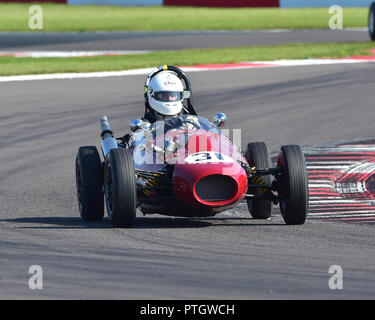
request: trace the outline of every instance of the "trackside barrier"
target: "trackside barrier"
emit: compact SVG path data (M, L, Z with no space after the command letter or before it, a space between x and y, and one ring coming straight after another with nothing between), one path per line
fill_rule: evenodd
M163 0L67 0L67 4L70 5L87 5L85 4L94 5L104 5L125 6L162 6L163 4Z
M280 0L280 7L283 8L298 8L329 7L335 5L337 5L343 7L369 7L372 1L370 0Z
M44 3L67 3L67 0L0 0L0 3L29 3L33 2Z
M163 0L0 0L0 3L29 3L33 2L42 3L65 3L69 5L82 5L86 4L93 5L106 5L129 6L163 6Z
M279 7L279 0L164 0L164 5L169 6L192 6L213 7Z
M94 5L106 5L129 6L186 6L209 7L270 7L293 8L325 7L329 7L333 5L338 5L344 7L369 7L372 1L370 0L0 0L0 2L8 3L21 2L37 2L41 3L45 2L66 3L69 5L83 5L87 4Z

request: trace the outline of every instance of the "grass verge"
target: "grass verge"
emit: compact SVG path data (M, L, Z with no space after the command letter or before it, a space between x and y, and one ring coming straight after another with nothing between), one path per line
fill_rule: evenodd
M183 7L127 7L105 6L69 6L61 4L52 4L40 3L43 10L43 31L96 31L125 30L129 31L142 30L238 30L261 29L273 29L277 28L288 29L321 28L327 28L330 16L327 8L290 9L268 8L205 8ZM28 22L31 16L28 12L31 4L9 3L0 5L0 31L31 31L28 26ZM367 27L368 8L344 8L344 14L343 18L344 28L361 27Z
M172 51L155 52L138 55L108 56L68 58L30 58L0 57L0 76L11 75L53 73L108 71L122 70L149 67L153 67L165 64L182 66L211 63L225 63L251 61L259 61L285 59L330 58L341 58L362 55L371 55L370 49L374 48L375 44L368 42L363 43L341 43L307 44L296 44L229 48L215 49L199 49Z

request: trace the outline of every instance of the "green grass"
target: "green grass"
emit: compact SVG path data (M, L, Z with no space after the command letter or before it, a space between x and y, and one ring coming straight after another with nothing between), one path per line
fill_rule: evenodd
M60 4L50 4L42 3L44 19L43 31L70 31L127 30L131 31L138 30L235 30L289 28L293 29L310 28L328 28L329 15L328 8L300 9L244 8L204 8L182 7L126 7L104 6L68 6ZM0 4L0 31L30 31L28 27L28 21L31 15L27 12L31 4L16 4ZM367 27L368 8L344 8L344 28L355 27Z
M183 66L210 63L225 63L251 61L285 59L293 59L347 57L358 55L371 55L368 49L375 48L374 44L370 42L363 43L297 44L228 48L218 49L200 49L173 51L156 52L139 55L111 56L68 58L28 58L0 57L0 75L41 74L39 73L73 72L112 71L148 67L154 67L165 64Z

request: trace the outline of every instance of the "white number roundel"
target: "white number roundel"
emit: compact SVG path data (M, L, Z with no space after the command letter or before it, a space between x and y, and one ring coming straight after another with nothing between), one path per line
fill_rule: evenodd
M185 162L190 164L195 163L233 163L233 161L229 156L216 152L210 151L206 151L204 152L200 152L192 154L185 158Z

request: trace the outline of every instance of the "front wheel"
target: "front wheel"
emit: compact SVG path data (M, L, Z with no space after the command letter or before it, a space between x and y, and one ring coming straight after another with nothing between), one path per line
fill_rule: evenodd
M266 169L270 168L271 164L270 156L266 144L263 142L254 142L247 145L245 156L247 160L250 167L257 169ZM254 200L247 199L247 203L248 209L253 219L266 219L270 218L272 211L272 202L269 200ZM259 177L254 177L254 183L265 184L271 184L271 176L269 175ZM261 188L249 188L248 192L252 194L261 194L265 191Z
M104 214L104 198L102 190L103 184L103 172L102 165L98 151L95 146L83 146L85 147L80 147L77 153L75 164L76 178L76 185L78 204L80 214L83 220L88 221L102 221Z
M304 156L299 146L297 145L287 145L281 147L281 151L278 157L277 166L281 169L280 184L280 188L278 193L281 213L286 224L291 225L299 225L304 224L307 215L308 207L308 179Z
M117 149L112 149L107 157L105 167L105 192L106 204L108 215L114 227L124 228L125 227L129 228L134 225L136 214L137 201L136 188L135 169L132 155L129 150L121 148Z

